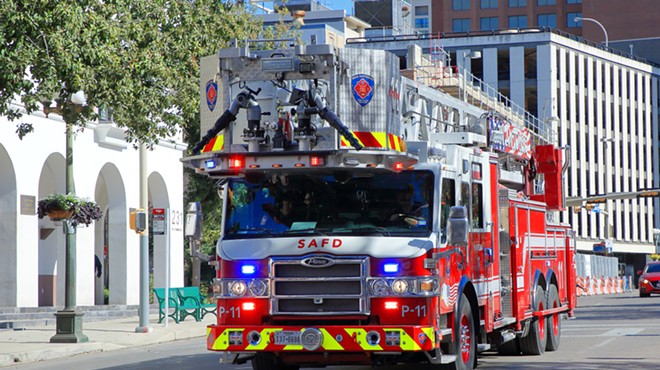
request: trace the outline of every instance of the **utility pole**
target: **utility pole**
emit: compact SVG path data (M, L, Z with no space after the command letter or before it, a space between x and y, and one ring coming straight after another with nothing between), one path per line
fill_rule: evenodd
M149 232L149 222L147 216L144 229L140 236L140 287L139 310L139 325L134 331L138 333L150 333L153 329L149 324ZM139 181L140 193L140 207L144 212L148 212L148 189L147 166L147 153L146 144L140 142L139 153L139 165L140 177Z

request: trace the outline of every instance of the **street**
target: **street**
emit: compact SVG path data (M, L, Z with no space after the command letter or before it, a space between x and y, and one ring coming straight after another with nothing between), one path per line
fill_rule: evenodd
M493 352L484 353L479 358L479 369L499 370L508 369L534 370L545 369L655 369L660 365L660 352L656 349L660 340L660 296L639 299L637 290L624 294L580 297L578 301L577 319L562 321L562 335L560 349L556 352L548 352L541 356L500 356ZM142 369L177 370L193 368L197 370L211 369L242 370L251 369L251 365L218 365L219 354L206 351L204 337L152 346L138 347L126 350L95 353L46 362L13 366L8 368L25 370L40 369ZM408 365L382 368L389 370L410 370L433 369L431 366ZM370 367L337 367L327 368L352 370L369 369Z

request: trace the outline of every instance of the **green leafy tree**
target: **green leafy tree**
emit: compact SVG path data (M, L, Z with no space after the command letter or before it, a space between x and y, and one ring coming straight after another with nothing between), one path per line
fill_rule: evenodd
M153 0L136 2L124 0L63 2L43 0L3 0L0 5L3 20L0 24L0 114L12 120L20 118L23 112L11 105L18 98L28 114L40 110L43 99L69 101L71 95L80 90L85 91L89 107L111 107L113 122L127 130L128 140L152 144L177 132L179 128L198 122L199 94L198 57L212 54L227 44L230 39L255 37L260 30L260 23L246 11L244 6L233 2L212 0L180 1ZM97 117L91 108L78 112L63 104L62 115L66 122L83 128L86 122ZM18 125L17 133L22 137L33 129L29 125Z

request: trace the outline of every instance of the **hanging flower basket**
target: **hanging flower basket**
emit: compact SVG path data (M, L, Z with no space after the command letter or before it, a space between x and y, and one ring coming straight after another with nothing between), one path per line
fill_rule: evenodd
M53 221L61 221L69 218L73 215L73 211L71 210L52 210L46 214Z
M60 221L68 219L72 222L73 226L80 224L88 225L95 221L99 220L102 216L102 212L99 206L94 202L90 200L80 198L72 194L62 194L54 193L38 201L38 217L41 218L47 216L54 221Z

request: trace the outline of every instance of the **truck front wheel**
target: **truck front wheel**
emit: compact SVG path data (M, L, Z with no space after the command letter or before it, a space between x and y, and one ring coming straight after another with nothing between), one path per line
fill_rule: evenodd
M257 353L251 361L253 370L298 370L300 366L292 365L286 365L281 363L277 357L272 354L268 353Z
M454 324L454 341L452 344L452 351L456 356L456 361L452 364L451 368L457 370L470 370L476 368L476 350L477 346L476 339L476 331L472 309L468 299L464 294L462 294L459 303Z

